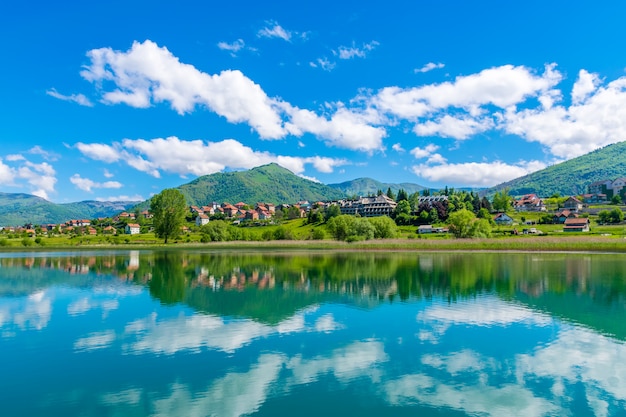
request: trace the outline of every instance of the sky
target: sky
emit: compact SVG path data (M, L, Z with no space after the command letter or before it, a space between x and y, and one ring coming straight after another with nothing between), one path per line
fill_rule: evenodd
M626 2L604 1L600 6L581 1L367 1L177 1L48 2L27 0L0 4L0 95L0 192L33 194L58 203L91 200L144 200L166 188L179 186L205 174L247 169L275 162L303 177L328 184L366 177L392 183L409 182L429 187L489 187L626 139Z

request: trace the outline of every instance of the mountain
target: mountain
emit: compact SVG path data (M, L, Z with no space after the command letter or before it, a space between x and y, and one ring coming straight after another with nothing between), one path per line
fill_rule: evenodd
M379 189L386 193L389 187L396 195L400 189L404 189L409 195L424 190L426 187L417 184L409 183L402 183L398 184L388 183L383 183L370 178L360 178L353 180L335 184L329 184L329 186L340 190L347 195L356 195L360 196L375 195Z
M592 182L608 179L613 180L619 177L626 177L626 141L607 146L570 160L554 165L533 173L498 185L485 191L484 195L490 195L505 188L509 188L509 194L515 196L531 193L535 193L542 197L547 197L557 193L562 196L577 195L588 192L588 187Z
M65 222L72 219L92 219L100 217L108 217L133 208L138 202L109 202L89 201L61 204L56 204L39 197L33 195L17 193L0 193L0 226L19 226L27 223L40 224L52 223L56 224Z
M344 193L337 189L326 185L302 178L274 163L244 171L221 173L216 173L200 177L187 184L177 187L184 195L188 204L200 206L215 202L229 202L234 204L240 201L252 205L258 202L264 202L277 204L284 203L294 203L305 199L311 202L339 199L345 197Z

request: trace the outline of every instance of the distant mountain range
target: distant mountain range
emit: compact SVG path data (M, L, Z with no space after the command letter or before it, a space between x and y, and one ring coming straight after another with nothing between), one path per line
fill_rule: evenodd
M510 195L517 196L531 193L535 193L542 197L547 197L557 193L562 196L575 195L587 193L589 185L594 182L608 179L613 180L619 177L626 177L626 141L610 145L578 157L546 168L516 179L503 183L484 191L484 194L489 195L508 187Z
M214 202L242 202L252 205L258 202L279 203L293 203L303 200L311 202L335 200L351 196L363 196L376 194L378 190L386 192L389 187L396 194L402 188L409 194L425 189L421 185L410 183L393 184L380 182L370 178L361 178L337 184L327 185L305 179L276 164L270 164L244 171L220 173L203 176L178 187L190 205L205 205ZM514 196L532 193L545 197L557 193L563 196L585 193L592 182L626 176L626 142L621 142L597 150L590 153L482 191L481 194L490 195L505 188ZM136 206L146 208L150 202L109 202L87 201L64 204L56 204L32 195L0 193L0 226L11 225L60 223L73 219L91 219L99 217L111 217L123 211L130 211Z
M65 222L72 219L92 219L100 217L109 217L118 214L123 211L131 210L138 202L112 202L87 201L62 204L56 204L39 197L27 194L0 193L0 226L9 225L13 226L24 225L25 223L42 224L52 223L56 224Z
M423 190L427 187L412 183L402 183L398 184L390 183L383 183L374 179L368 178L360 178L336 184L329 184L329 186L340 190L345 194L351 196L355 195L360 196L375 195L381 189L385 194L390 188L396 196L400 189L404 189L409 195Z

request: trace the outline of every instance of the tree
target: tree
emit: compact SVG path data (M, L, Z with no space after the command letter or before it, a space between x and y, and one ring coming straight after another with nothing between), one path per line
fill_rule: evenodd
M450 214L448 219L450 223L450 229L457 238L485 237L489 237L491 233L491 225L487 219L477 219L472 211L466 209L462 209Z
M509 190L506 188L501 191L494 194L492 206L494 211L503 212L507 212L511 208L512 198L509 194Z
M408 201L408 197L409 198L407 193L404 189L400 189L398 192L397 198L396 201L399 202L404 201Z
M336 204L332 204L326 208L324 216L325 220L325 221L329 221L332 218L340 215L341 213L340 207Z
M616 205L618 205L622 203L622 200L620 195L618 193L611 198L611 204Z
M160 193L151 198L150 205L150 210L153 215L153 224L156 236L164 239L164 243L168 243L168 239L177 237L181 232L181 228L184 223L187 210L187 206L185 198L181 192L175 189L165 189Z
M612 224L621 223L624 219L624 214L619 208L615 208L611 210L603 210L598 213L598 222L602 224L606 224L607 223Z
M395 196L393 192L389 186L386 194L387 196L388 197L393 200L395 200Z

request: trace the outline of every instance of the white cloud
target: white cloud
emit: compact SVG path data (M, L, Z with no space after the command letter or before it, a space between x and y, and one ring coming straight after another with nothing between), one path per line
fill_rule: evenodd
M7 185L12 185L14 182L15 177L15 173L13 169L9 166L3 163L1 157L0 160L0 184Z
M127 195L123 195L104 197L99 197L95 198L96 201L105 202L127 201L143 201L146 199L140 195L136 194L131 196Z
M530 69L520 66L505 65L500 67L486 69L476 74L457 77L454 82L447 82L406 89L402 89L398 87L385 87L372 98L372 103L381 110L402 118L411 120L435 114L439 111L451 108L463 109L471 116L476 116L483 112L481 106L491 105L504 109L514 106L529 98L551 89L561 80L561 74L555 70L555 65L546 65L543 75L535 75Z
M571 107L559 106L547 108L527 109L517 112L510 110L503 115L503 124L507 133L518 135L524 139L542 144L556 157L569 159L584 154L604 146L622 141L626 138L626 77L622 77L603 86L599 86L599 77L582 70L572 92L572 103Z
M53 87L51 90L46 91L46 94L53 97L61 100L66 101L74 102L82 106L93 107L93 103L85 96L82 94L78 94L64 95L56 91Z
M257 34L258 37L273 38L279 38L289 42L291 39L292 34L290 31L286 30L276 22L272 21L267 21L267 26L258 31Z
M314 68L321 68L322 70L330 72L331 71L335 68L336 64L336 63L331 61L326 57L321 57L323 58L319 58L314 62L310 62L309 65Z
M103 174L105 178L110 178L114 177L114 174L113 174L106 169L104 169Z
M21 155L9 155L6 160L13 163L17 166L11 166L2 162L0 157L0 184L16 187L24 187L24 180L28 185L32 194L48 200L49 194L55 191L55 185L57 181L55 169L49 163L45 162L37 164L28 160Z
M48 200L49 193L54 192L54 188L57 181L56 177L56 173L53 167L49 164L45 162L38 164L33 163L29 161L25 161L23 165L17 168L16 175L17 178L25 179L31 186L32 194Z
M231 43L223 42L219 42L217 45L219 49L229 51L232 57L238 56L237 55L237 53L245 47L245 42L241 39L237 39Z
M539 161L532 161L528 162L522 161L516 164L509 164L499 161L488 163L485 162L481 163L472 162L466 163L456 163L446 164L445 159L438 154L433 154L428 163L442 163L439 165L432 165L422 164L414 166L410 169L417 175L431 181L469 186L477 186L486 187L491 186L517 178L538 170L545 168L547 165Z
M579 71L579 76L572 89L572 104L580 104L590 95L596 90L598 86L601 82L597 74L593 74L586 71L583 69Z
M422 68L417 68L413 71L416 73L423 73L431 71L435 69L440 69L445 67L446 66L442 63L436 63L430 62L421 67Z
M75 174L70 178L70 182L80 189L84 191L91 192L93 188L113 188L115 189L120 188L123 186L120 182L114 181L108 181L101 183L93 181L87 178L82 178L79 174Z
M397 143L393 145L392 144L392 149L399 153L404 153L405 151L405 149L403 149L401 143Z
M3 307L6 311L0 311L0 328L11 323L23 330L31 329L40 330L47 327L51 317L52 309L52 298L46 291L38 291L26 297L17 298L4 303Z
M494 127L494 122L488 118L475 118L468 116L457 117L447 114L434 120L430 120L423 123L416 124L413 131L419 136L438 136L462 140L467 139L476 134L489 130Z
M58 154L44 150L41 146L37 145L27 151L29 154L40 155L43 159L51 161L55 161L59 159L60 156Z
M380 44L376 41L371 41L370 43L364 44L360 47L357 47L354 41L350 47L346 46L340 46L337 51L333 51L333 54L344 60L351 59L356 57L361 58L365 58L368 53L372 51L375 47Z
M435 151L439 149L439 146L434 144L428 144L425 148L416 147L410 151L410 154L414 156L417 160L418 159L426 158L432 155Z
M81 153L88 157L92 159L110 163L118 161L122 156L120 152L114 147L109 145L96 143L92 144L86 144L79 141L75 146Z
M110 81L117 87L111 91L103 90L103 99L105 103L113 104L124 103L133 107L146 108L154 103L169 102L172 108L180 114L191 112L196 105L202 105L222 116L232 123L246 122L257 131L262 138L273 139L280 138L285 135L275 101L269 98L260 87L237 70L225 70L219 74L211 75L201 72L191 65L181 63L167 48L161 47L148 40L142 43L134 42L130 50L126 52L115 51L110 48L93 49L86 54L92 62L80 73L84 78L104 88Z
M310 164L320 172L328 173L333 171L334 167L347 164L346 160L318 156L310 157L296 157L276 155L265 152L256 151L233 139L229 139L218 142L207 142L200 140L185 141L175 137L148 140L140 139L136 140L126 139L120 144L113 146L98 144L77 144L77 148L86 156L98 160L107 160L114 161L121 158L128 164L139 171L145 172L156 177L160 176L160 171L175 173L182 176L191 174L200 176L222 171L227 167L234 169L248 169L273 162L277 163L297 174L301 174L305 169L305 165Z

